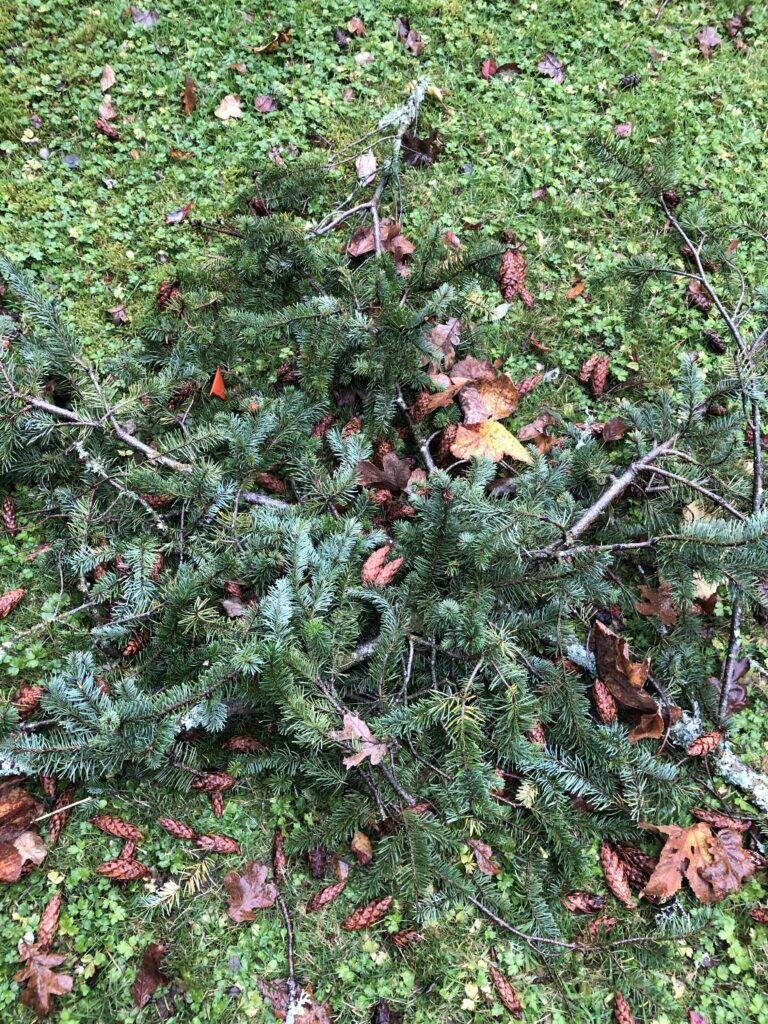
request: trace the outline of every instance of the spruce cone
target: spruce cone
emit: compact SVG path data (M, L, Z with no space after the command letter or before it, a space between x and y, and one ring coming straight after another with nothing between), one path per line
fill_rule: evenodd
M169 398L167 406L169 410L174 410L180 407L193 393L196 389L196 384L194 380L188 379L177 386Z
M243 600L243 593L241 585L237 580L227 580L224 584L224 589L228 596L239 600Z
M98 118L94 120L94 125L98 131L111 141L119 141L121 137L120 133L107 121L103 118Z
M27 592L26 588L17 588L0 595L0 619L4 618L10 614L19 604Z
M94 683L102 694L106 696L109 696L111 692L109 685L101 676L94 676Z
M44 692L44 687L40 686L31 686L23 683L15 692L12 702L22 720L26 720L32 715L39 705L42 696Z
M54 813L49 819L48 831L49 835L49 845L54 845L58 838L70 813L70 809L64 810L60 809L71 803L75 792L75 786L70 784L61 792L54 805Z
M180 290L176 282L166 279L158 287L155 300L157 308L162 311L180 296Z
M149 634L145 631L134 632L131 638L127 643L122 652L122 656L126 658L134 655L144 648L149 643Z
M618 711L618 707L615 699L608 689L599 679L595 679L593 686L593 697L598 715L602 724L610 724L616 719Z
M378 438L374 441L373 448L373 460L377 465L381 467L382 461L385 455L389 454L394 452L394 446L388 439Z
M299 380L299 374L292 361L289 360L280 365L277 370L277 378L278 382L283 384L294 383Z
M173 496L145 493L141 495L142 500L153 509L157 509L165 507L173 501Z
M344 890L346 886L346 881L340 881L318 891L309 901L306 908L306 913L311 913L316 911L327 905L337 898Z
M2 505L2 520L7 533L11 536L15 536L18 531L18 526L14 503L11 496L7 495L3 500Z
M113 816L102 815L98 815L89 819L91 824L95 827L106 833L119 838L134 840L140 840L144 838L143 834L137 827L121 818Z
M362 427L362 419L356 415L349 420L342 430L342 437L347 437L358 433Z
M308 853L307 857L310 874L317 879L324 877L326 869L327 853L326 848L321 845L315 845Z
M672 188L661 193L663 198L668 207L673 208L677 207L681 201L681 197L676 189Z
M150 574L150 580L154 582L158 581L162 573L164 562L164 556L162 552L158 552Z
M494 986L503 1005L509 1012L512 1017L518 1020L522 1018L522 1004L518 993L505 976L494 964L490 964L490 972Z
M51 898L42 913L37 931L37 945L41 952L46 952L50 949L58 927L60 912L62 904L62 893L58 889Z
M388 504L392 499L392 493L388 490L384 488L379 488L369 493L370 500L374 503L382 506Z
M341 928L347 931L354 931L369 927L381 920L386 914L392 902L392 897L387 896L372 901L366 905L358 908L349 915L341 925Z
M575 913L591 914L604 909L607 903L606 897L582 891L572 891L561 897L561 902L565 909Z
M754 822L748 819L738 819L724 814L701 808L693 808L690 813L695 818L716 828L725 828L739 832L747 832Z
M526 738L532 743L542 746L546 746L546 736L542 724L537 721L533 728L526 733Z
M428 413L430 404L430 393L424 390L418 397L410 409L410 415L413 422L418 423L422 421Z
M134 840L130 839L124 843L117 860L130 860L134 858L137 844Z
M623 90L630 90L635 88L641 81L641 76L636 73L628 73L621 78L619 84Z
M515 297L519 296L524 305L528 308L532 308L534 304L533 297L525 287L526 263L523 253L507 248L501 259L499 271L499 286L501 294L506 302L512 302Z
M334 424L337 418L335 414L330 413L323 416L314 426L311 432L310 436L314 438L322 438Z
M255 473L253 478L255 483L272 493L283 495L286 493L286 486L283 481L271 472Z
M256 753L265 747L259 740L249 736L232 736L222 745L222 749L238 753Z
M650 877L657 865L657 860L636 847L626 844L617 843L615 848L618 855L625 865L633 867Z
M223 793L219 791L209 793L209 800L213 814L218 820L223 816L224 808L224 800Z
M404 929L388 935L389 940L399 948L405 948L411 945L424 941L424 936L414 929Z
M722 742L724 735L721 730L715 730L701 735L690 744L686 749L686 753L690 756L705 756L713 750Z
M628 1002L621 992L617 991L615 994L615 998L613 1014L615 1024L634 1024L634 1019Z
M160 818L157 823L167 832L176 838L184 840L192 840L196 839L198 834L189 826L178 820L170 818Z
M197 791L206 793L219 792L233 785L236 780L232 775L225 771L211 771L201 775L193 781L192 786Z
M458 430L458 424L450 424L442 430L439 439L435 457L437 462L442 465L454 459L450 449L455 440Z
M602 915L590 921L587 927L587 931L592 942L596 941L601 929L604 929L606 932L612 929L617 923L617 919L602 913Z
M540 384L543 379L543 374L537 373L520 381L516 386L519 396L523 396L531 391Z
M287 877L287 859L284 847L284 837L280 827L275 827L273 835L272 864L274 879L279 884Z
M108 572L108 563L99 563L94 567L93 572L93 577L96 582L100 581Z
M592 353L582 365L578 374L578 380L582 383L587 383L591 378L594 369L601 357L599 353Z
M726 343L717 331L710 329L703 329L702 336L712 351L719 354L725 353L728 347Z
M123 881L135 880L149 875L149 870L145 865L138 861L133 859L122 859L118 858L103 863L99 865L95 869L97 873L114 880Z
M768 907L754 907L750 912L750 916L756 923L763 924L768 924Z
M196 846L205 851L220 854L240 854L240 848L237 842L233 839L229 837L217 834L202 834L193 839Z
M632 897L623 863L615 852L607 843L603 842L600 847L599 860L608 887L615 897L629 909L635 908L635 902Z
M591 387L593 396L596 400L601 397L605 388L610 360L609 355L604 355L598 360L593 369L591 377Z
M57 783L56 777L52 775L40 774L39 780L45 795L50 798L54 797L56 793Z

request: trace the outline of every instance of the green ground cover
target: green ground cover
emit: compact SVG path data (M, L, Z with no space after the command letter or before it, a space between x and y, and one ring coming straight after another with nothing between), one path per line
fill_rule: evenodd
M276 152L285 161L357 138L423 74L442 92L425 105L421 129L436 128L444 145L434 166L407 175L404 233L415 240L431 221L453 232L510 230L525 246L530 282L546 314L540 338L549 351L530 350L522 317L518 345L502 354L517 373L531 373L538 360L561 375L526 401L520 421L546 401L577 416L587 402L572 373L596 346L612 353L611 401L634 376L663 381L684 350L701 347L699 315L683 305L681 284L654 287L651 304L664 329L627 328L614 293L591 282L617 259L653 248L654 231L628 192L607 187L585 150L586 138L631 122L630 144L650 149L663 138L676 137L692 184L704 183L740 218L764 210L767 190L763 96L767 79L766 11L757 9L743 35L748 53L733 48L722 26L732 6L671 1L657 22L657 4L592 2L468 3L281 3L268 11L255 5L204 0L189 8L156 2L157 24L146 29L124 14L121 2L97 6L0 2L0 242L4 251L51 286L95 358L120 351L149 312L158 285L182 262L199 260L217 239L201 229L164 223L167 213L194 199L191 215L208 223L225 216L234 195L252 187L252 171ZM252 926L231 924L220 879L242 858L207 859L172 840L152 824L160 811L239 838L246 856L266 858L273 826L300 831L322 814L298 793L251 791L244 785L227 802L223 822L216 823L202 798L138 791L120 804L108 791L94 792L98 809L124 815L146 829L145 859L181 886L177 899L152 907L151 885L116 886L93 871L118 846L86 823L90 809L77 808L43 868L3 891L0 1004L4 1020L27 1020L10 977L17 968L16 942L35 926L46 897L55 885L67 893L60 936L76 981L73 995L59 1000L62 1023L151 1020L133 1008L128 990L148 940L169 942L168 970L179 982L173 1020L196 1022L274 1019L256 991L255 974L280 975L284 946L279 915L268 910ZM639 1021L682 1024L694 1008L712 1024L768 1020L765 969L768 931L746 915L761 890L753 883L710 915L707 928L670 946L665 968L645 968L642 947L599 961L564 956L544 964L476 919L435 921L424 944L403 954L382 938L400 925L395 907L380 930L347 935L337 925L355 904L354 885L326 914L301 920L300 970L315 980L340 1021L368 1021L372 1004L384 996L411 1022L480 1022L505 1016L489 985L489 946L523 993L526 1022L609 1021L614 988L630 985ZM0 590L29 585L31 597L12 623L15 631L54 611L59 581L43 580L23 557L44 537L44 522L0 546ZM54 630L14 647L0 662L6 693L58 665ZM756 768L768 754L763 719L766 698L756 690L751 705L734 723L734 742ZM121 139L113 143L95 130L104 63L116 72L111 94ZM393 31L396 15L407 15L427 45L418 59L404 52ZM355 14L364 19L366 34L341 51L331 33ZM536 64L547 49L567 66L560 86L537 73ZM479 67L485 57L520 65L521 74L483 80ZM707 60L696 47L696 31L714 25L724 41ZM229 93L241 97L243 117L223 123L213 111ZM186 74L198 84L198 108L187 117L178 100ZM252 51L288 25L292 40L271 55ZM290 883L303 900L315 884L297 867ZM264 93L276 96L279 110L261 115L252 101ZM566 298L569 287L583 277L588 297ZM631 72L641 76L636 89L622 90L619 79ZM114 325L105 311L122 304L127 320ZM585 852L595 887L602 887L593 853ZM746 254L747 269L759 270L758 248ZM318 194L308 216L324 211L324 196ZM752 637L754 651L765 655L765 640Z

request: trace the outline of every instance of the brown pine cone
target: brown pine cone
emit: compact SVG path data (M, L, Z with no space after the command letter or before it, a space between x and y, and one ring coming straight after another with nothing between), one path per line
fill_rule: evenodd
M98 131L111 141L119 141L121 137L120 133L108 121L103 118L96 118L94 121L94 125Z
M349 915L341 925L342 930L353 931L369 927L381 920L386 914L392 902L392 897L387 896L372 901L366 905L358 908Z
M436 460L439 464L443 465L454 459L450 449L455 440L458 430L458 424L449 424L443 430L440 435L435 455Z
M240 854L240 848L237 842L233 839L229 837L217 834L202 834L193 839L196 846L205 851L220 854Z
M714 353L722 354L726 352L728 347L726 343L717 331L710 329L702 329L702 336L709 347Z
M96 866L96 872L108 878L120 881L125 881L138 879L149 875L149 870L145 865L138 861L133 859L122 859L118 858L103 863Z
M160 818L157 823L167 832L176 838L184 840L192 840L196 839L198 835L194 829L182 822L178 820L170 818Z
M168 401L167 406L169 410L174 410L181 406L196 390L196 385L195 380L187 379L175 388Z
M757 924L768 924L768 907L756 907L750 910L750 916Z
M18 526L14 502L10 495L6 495L2 503L2 520L7 533L11 536L15 536L18 531Z
M111 692L110 686L103 677L99 676L94 676L94 683L102 694L106 696L109 696Z
M227 580L224 584L224 589L228 596L241 600L243 599L243 593L241 585L237 580Z
M61 890L57 890L51 898L42 913L37 931L37 945L41 952L49 951L57 930L62 902Z
M143 493L141 496L142 500L153 509L157 509L165 507L173 501L173 496L165 495L160 495L148 493Z
M154 582L158 581L162 573L164 562L164 556L162 552L158 552L150 574L150 580Z
M322 878L325 874L326 870L327 852L325 847L321 845L317 845L308 851L307 857L310 874L317 879Z
M382 506L388 504L392 499L392 493L388 490L384 488L378 488L368 494L371 501L378 505Z
M256 473L253 478L254 482L271 493L283 495L286 493L286 485L281 479L271 472Z
M56 795L57 782L56 777L53 775L40 774L39 780L44 793L47 797L52 798Z
M615 897L629 909L635 908L635 902L632 897L623 863L608 843L604 842L600 845L599 860L608 887Z
M532 743L542 746L546 746L546 736L541 722L537 722L532 729L526 732L526 738Z
M342 437L347 437L359 433L362 427L362 421L361 417L355 416L349 420L342 430Z
M592 353L582 365L578 374L578 380L582 383L587 383L591 378L594 369L601 357L599 353Z
M217 791L209 794L209 800L213 814L218 819L222 818L224 811L224 797L222 791Z
M130 860L134 858L137 845L135 841L129 838L124 844L118 856L117 860Z
M681 197L676 188L671 188L661 193L664 201L668 207L673 208L677 207L681 201Z
M599 358L592 371L591 378L591 388L594 399L600 398L604 391L610 362L610 358L607 354Z
M21 684L17 689L12 700L13 705L18 712L21 719L26 720L32 715L39 705L42 696L44 692L44 687L40 686L32 686L25 684Z
M654 871L657 865L657 860L636 847L626 844L617 843L614 848L620 858L627 867L632 867L645 874L649 878Z
M127 643L122 652L122 657L130 657L142 650L149 643L149 634L145 631L138 631L133 634L131 638Z
M93 574L94 580L97 582L101 580L108 572L108 563L99 563L94 567Z
M143 834L137 827L121 818L113 816L103 815L98 815L89 819L93 826L106 833L119 838L135 840L140 840L144 838Z
M621 992L617 991L615 995L613 1014L615 1024L634 1024L634 1018L628 1002Z
M744 852L747 858L754 866L755 870L762 870L768 867L768 858L767 858L757 850L745 850Z
M598 716L603 724L610 724L616 719L618 712L618 707L615 699L608 689L599 679L595 679L593 686L593 697Z
M716 828L726 828L733 831L742 832L748 831L752 826L753 822L749 819L738 819L725 814L701 808L693 808L690 812L695 819L708 824Z
M522 1018L522 1013L523 1007L518 993L505 976L494 964L490 964L490 972L493 983L502 1004L509 1012L512 1017L518 1020Z
M430 402L430 393L424 390L417 398L409 410L411 418L414 423L418 423L422 421L429 412Z
M424 936L415 929L404 929L394 933L391 933L387 936L389 940L399 948L405 948L411 945L424 941Z
M232 736L222 745L222 749L238 753L256 753L265 747L259 740L249 736Z
M520 381L516 386L519 396L523 396L531 391L540 384L543 379L543 374L537 373Z
M327 905L337 898L344 890L346 886L346 881L339 881L318 891L309 901L306 908L306 913L311 913L316 911Z
M26 588L17 588L0 595L0 619L4 618L10 614L19 604L27 592Z
M49 819L48 829L49 837L49 845L54 845L58 838L70 813L69 809L65 810L61 809L71 804L75 791L75 786L70 784L61 792L54 805L54 812Z
M721 730L714 730L710 732L702 734L689 745L686 749L686 753L690 756L705 756L713 750L722 742L724 735Z
M606 897L599 895L583 891L573 891L566 894L559 899L566 910L576 913L591 914L604 909L607 903Z
M114 563L120 577L123 578L129 578L132 574L131 569L122 557L118 555L115 558Z
M283 384L294 383L299 380L299 374L293 362L289 360L281 364L277 370L277 378L278 382Z
M617 919L606 914L602 914L589 922L587 926L587 931L591 942L595 942L601 930L610 931L617 923Z
M284 847L284 837L280 827L275 827L273 835L272 862L274 880L279 884L287 877L287 859Z
M373 449L373 460L377 465L381 467L384 456L394 452L394 446L390 440L382 438L378 438L374 440Z
M335 414L330 413L323 416L314 426L311 432L310 436L314 438L322 438L334 424L337 418Z
M157 308L162 311L180 296L180 290L176 282L166 278L158 287L155 300Z
M192 783L192 788L200 792L208 793L213 792L219 792L234 785L236 780L232 775L225 771L210 771L212 772L201 773Z
M498 281L501 294L506 302L512 302L515 297L519 296L524 305L529 308L533 308L534 302L532 296L525 286L526 262L522 253L508 248L503 255L500 262Z

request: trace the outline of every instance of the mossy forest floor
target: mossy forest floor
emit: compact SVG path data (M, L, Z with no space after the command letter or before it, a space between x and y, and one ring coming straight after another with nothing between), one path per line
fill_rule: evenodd
M528 3L476 0L342 3L338 0L276 0L273 6L218 0L184 4L155 0L156 24L135 23L123 2L63 3L58 0L0 0L0 241L4 252L51 286L95 360L121 349L151 307L158 284L181 262L200 260L217 240L185 223L169 226L165 215L193 200L189 218L216 222L263 161L341 145L363 134L384 110L401 102L410 81L425 74L442 95L425 104L421 129L436 128L444 145L434 166L407 173L404 233L415 241L431 221L454 233L512 231L525 246L529 285L547 313L541 351L522 345L502 354L522 376L538 364L560 374L525 401L521 423L543 403L556 405L577 419L587 400L573 373L595 346L612 352L612 388L604 402L606 413L631 377L662 382L685 349L701 348L701 319L682 302L682 286L659 285L653 292L654 336L627 327L609 289L592 289L590 282L624 256L645 250L655 230L628 192L608 188L586 153L586 139L631 123L628 145L649 148L673 134L682 150L689 181L718 196L735 218L763 211L768 197L765 102L768 79L768 13L757 6L737 49L723 26L736 12L730 3L670 0L657 19L657 0L540 0ZM275 1019L256 989L256 974L275 978L284 970L282 923L276 911L265 912L252 925L234 925L224 914L223 874L243 858L206 858L166 835L153 823L161 812L237 837L247 857L267 857L272 828L301 829L324 812L295 792L263 790L244 782L227 798L224 819L216 823L203 796L169 796L146 783L118 802L107 785L90 790L95 802L76 809L43 866L4 890L0 948L0 1017L6 1021L31 1019L18 1002L17 943L34 928L50 890L60 884L67 898L60 931L75 989L57 1002L61 1024L169 1019L192 1023ZM378 998L386 997L408 1024L483 1022L506 1016L489 983L489 946L524 997L524 1021L589 1024L611 1020L613 994L642 947L599 961L566 955L544 963L476 919L461 916L434 921L423 944L403 953L383 937L399 927L396 907L380 931L345 933L337 925L355 904L353 889L326 913L300 920L299 971L313 979L341 1022L367 1021ZM716 909L707 931L669 945L665 966L634 973L633 1004L638 1021L683 1024L694 1009L711 1024L768 1020L768 931L745 913L761 891L755 882ZM137 882L121 887L93 872L119 845L86 823L94 809L124 815L145 830L144 859L180 887L174 895ZM23 556L42 540L45 526L28 523L14 541L0 542L0 590L27 585L31 595L12 630L36 623L57 604L58 580L42 580ZM4 693L58 666L54 630L4 651L0 665ZM177 982L168 1000L138 1012L128 990L148 941L168 943L167 971ZM742 755L758 768L768 755L764 695L756 686L732 733ZM105 63L115 71L110 97L120 141L110 141L93 126L104 96L100 83ZM396 38L395 16L407 16L426 46L417 59ZM565 64L565 81L559 85L536 70L545 50ZM332 32L358 15L366 33L341 49ZM241 98L243 117L223 122L213 113L227 93ZM485 58L518 65L521 72L484 79L479 70ZM700 52L695 33L712 25L722 40L708 59ZM198 85L197 109L186 116L179 100L186 75ZM288 26L292 38L272 53L253 51ZM313 890L299 865L289 882L301 897ZM262 94L276 97L278 110L261 114L253 104ZM765 637L747 638L757 655L768 653ZM619 80L634 72L638 86L622 90ZM566 293L582 279L587 288L573 299ZM0 624L0 640L12 635L8 622ZM116 325L107 310L125 308ZM320 194L308 216L325 208Z

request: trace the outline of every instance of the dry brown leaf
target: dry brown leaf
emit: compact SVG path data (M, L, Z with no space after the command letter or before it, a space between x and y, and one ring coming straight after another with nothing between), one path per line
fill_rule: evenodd
M494 462L498 462L507 457L520 462L531 463L532 458L517 438L501 424L493 420L487 420L481 423L467 426L459 425L453 442L450 447L451 453L458 459L487 458Z
M400 458L393 452L389 452L382 457L380 466L369 460L365 460L358 463L355 468L362 486L370 486L381 487L391 490L406 490L415 464L411 458Z
M672 599L671 589L663 582L656 591L645 585L640 585L640 590L642 599L635 602L635 608L641 615L657 617L665 626L674 626L678 618L678 612Z
M359 16L355 16L350 18L347 24L347 29L350 34L361 36L365 36L365 28L363 20Z
M215 116L223 121L235 118L240 118L242 114L241 102L239 98L233 94L229 94L222 99L214 112Z
M268 908L274 905L277 898L277 890L274 884L266 881L269 871L269 867L257 861L250 861L245 864L242 875L233 870L224 877L223 884L229 895L228 916L237 923L255 920L255 910Z
M383 760L388 750L387 744L376 739L372 734L367 724L355 714L345 713L343 717L343 729L339 731L330 731L327 736L338 743L352 740L359 741L359 750L343 758L343 764L348 768L358 765L366 758L370 758L370 763L375 766Z
M519 399L518 389L506 373L495 379L482 379L474 381L464 386L458 398L464 413L464 422L468 425L482 423L488 420L499 420L507 417L516 411Z
M19 955L26 965L14 975L14 982L26 984L21 996L21 1002L30 1007L40 1016L46 1016L52 1011L51 996L64 994L72 990L73 978L65 974L56 974L52 968L60 966L66 958L64 954L51 954L43 950L36 944L30 945L22 940L19 944Z
M586 286L584 280L576 280L566 293L566 298L570 300L577 298L584 292Z
M622 707L635 709L645 713L655 713L658 709L657 703L643 688L650 670L650 659L637 663L632 661L629 656L629 647L627 643L602 623L597 620L592 635L592 643L595 656L598 676Z
M141 1010L150 1000L159 986L170 984L170 979L161 972L161 958L170 946L151 942L145 949L140 967L130 989L134 1004Z
M450 318L446 323L433 326L426 336L427 341L441 356L442 368L447 371L452 368L455 358L455 345L459 343L461 326L459 318ZM423 362L428 364L433 365L425 356Z
M267 54L275 52L279 47L288 43L291 37L291 29L287 28L282 31L277 31L273 33L271 39L263 45L256 47L249 47L254 53L265 53Z
M493 860L494 853L490 845L479 840L469 840L468 843L473 852L478 869L483 874L489 876L494 876L501 872L501 866Z
M102 92L108 92L114 85L116 81L116 77L113 69L110 65L106 64L103 67L100 81L100 85Z
M181 103L183 112L188 116L196 109L197 103L197 86L193 79L187 75L184 80L184 86L181 95Z
M523 426L518 432L518 439L522 442L533 443L541 454L547 454L556 442L556 438L547 433L547 429L554 422L552 417L547 414L543 414L530 423Z
M355 167L358 180L364 184L368 183L375 174L377 169L377 162L373 150L369 150L360 154L355 161Z
M373 858L373 850L371 842L368 836L364 833L360 831L356 831L353 837L350 845L358 863L364 866L370 863Z
M327 999L318 1005L313 994L312 987L309 983L305 988L298 993L298 998L294 1006L292 1017L293 1024L333 1024L329 1011ZM261 978L257 977L257 986L262 997L271 1003L275 1017L279 1020L286 1020L290 1007L290 1001L288 981L280 979L268 982Z
M432 393L422 392L409 410L413 420L417 423L436 410L451 405L456 394L465 386L461 381L457 383L450 384L440 391Z
M719 902L730 892L738 891L743 880L751 876L756 868L754 862L742 845L743 834L729 829L721 830L715 835L708 824L699 821L695 825L685 828L674 825L658 826L643 822L643 826L664 834L668 837L659 857L658 865L640 895L656 902L662 902L670 898L680 889L683 879L687 880L696 898L705 905Z

